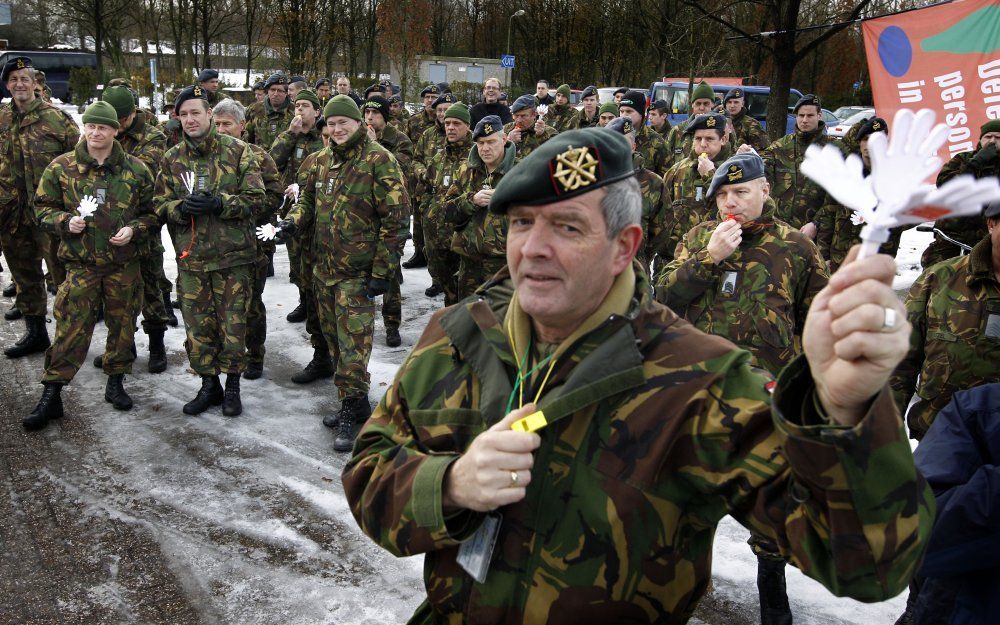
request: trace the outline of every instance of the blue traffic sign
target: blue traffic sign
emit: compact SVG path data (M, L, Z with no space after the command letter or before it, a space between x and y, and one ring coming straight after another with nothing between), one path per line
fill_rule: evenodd
M502 55L500 60L500 64L502 68L509 69L513 69L515 66L515 55Z

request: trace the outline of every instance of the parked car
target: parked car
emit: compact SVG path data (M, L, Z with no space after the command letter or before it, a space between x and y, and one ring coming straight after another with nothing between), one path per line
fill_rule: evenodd
M828 128L838 124L841 120L835 116L835 114L827 109L821 109L821 115L823 120Z
M668 103L669 111L668 118L671 124L676 124L685 120L689 114L689 82L654 82L647 91L647 101L664 100ZM746 96L745 105L749 113L766 127L767 103L770 91L770 86L742 86ZM721 104L722 100L727 92L734 87L730 84L713 84L712 88L716 96L717 102ZM789 95L789 112L796 102L802 97L802 93L795 89L791 89ZM789 114L786 123L786 133L794 132L795 124L794 116Z
M833 115L837 117L840 120L845 120L855 114L871 107L856 105L854 106L843 106L833 111Z
M843 138L855 123L862 122L875 116L875 108L867 108L857 113L835 125L830 126L828 121L827 135L831 137L839 140Z
M621 87L605 87L598 89L598 101L599 105L611 102L614 102L614 92ZM628 90L633 90L645 92L645 89L636 87L632 87ZM648 96L646 101L649 101Z

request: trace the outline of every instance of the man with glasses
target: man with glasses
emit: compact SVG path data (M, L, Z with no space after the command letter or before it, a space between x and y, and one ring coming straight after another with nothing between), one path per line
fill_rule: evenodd
M512 115L508 106L499 102L501 94L501 84L498 78L492 77L485 81L483 89L483 101L473 106L470 110L472 125L474 128L481 119L489 115L494 115L500 118L504 125L513 121Z

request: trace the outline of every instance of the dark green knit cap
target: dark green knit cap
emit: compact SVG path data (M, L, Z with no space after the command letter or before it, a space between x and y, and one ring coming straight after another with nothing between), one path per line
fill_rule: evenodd
M568 99L571 97L571 87L567 84L561 84L556 90L557 93L562 95Z
M102 95L102 101L106 102L112 105L116 112L119 119L123 119L129 116L135 109L135 103L134 98L130 90L124 86L112 86L105 89Z
M988 133L993 132L1000 132L1000 120L992 120L982 125L981 130L980 137Z
M314 90L307 88L302 90L295 96L295 101L304 100L309 101L318 111L321 107L321 105L318 96Z
M598 114L599 116L606 113L612 113L616 117L620 116L620 111L618 105L613 102L607 102L600 106Z
M447 109L445 115L445 119L451 118L458 119L471 126L471 115L468 107L463 102L456 102Z
M691 102L701 99L708 99L714 102L715 98L715 93L710 85L705 81L701 81L694 89L691 96Z
M350 118L360 122L363 118L359 108L352 98L342 94L338 94L332 98L326 105L323 110L323 115L324 119L333 116L342 116Z
M120 126L115 108L109 103L105 101L98 101L88 106L83 114L82 119L84 124L90 123L101 124L118 129Z

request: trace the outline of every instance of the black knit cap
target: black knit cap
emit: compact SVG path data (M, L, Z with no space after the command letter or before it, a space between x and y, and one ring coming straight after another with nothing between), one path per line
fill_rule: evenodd
M618 103L619 107L627 106L635 110L643 117L645 117L646 107L646 98L643 92L635 90L631 90L626 92Z
M373 110L381 114L384 120L388 120L391 114L389 109L390 103L383 96L377 95L371 95L366 100L361 107L362 112Z

